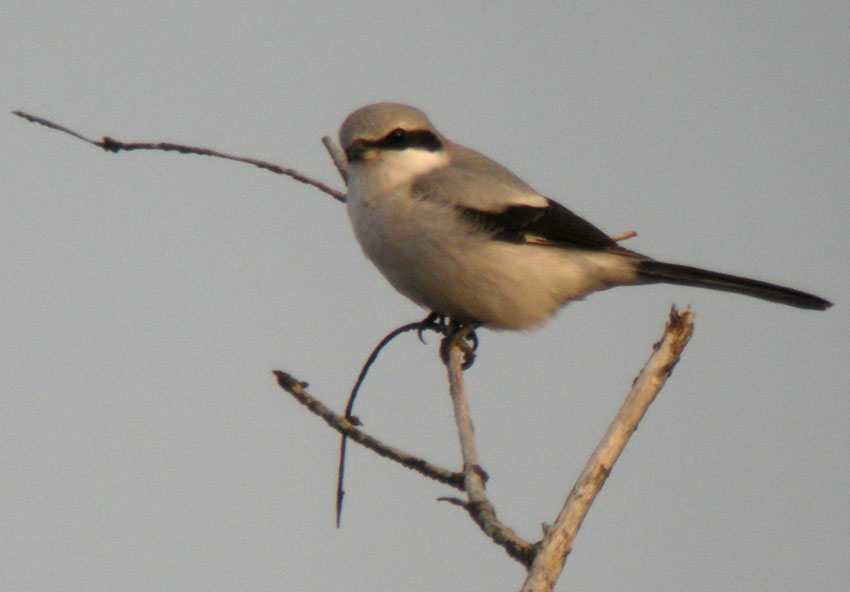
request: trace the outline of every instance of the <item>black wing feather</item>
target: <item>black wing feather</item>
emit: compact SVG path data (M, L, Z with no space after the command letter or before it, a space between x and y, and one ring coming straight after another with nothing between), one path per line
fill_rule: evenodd
M541 207L522 205L510 206L501 212L496 213L460 207L463 216L481 230L492 233L494 238L514 243L537 242L543 241L558 246L569 246L593 250L606 250L616 246L616 242L595 226L553 200L547 198L547 206Z

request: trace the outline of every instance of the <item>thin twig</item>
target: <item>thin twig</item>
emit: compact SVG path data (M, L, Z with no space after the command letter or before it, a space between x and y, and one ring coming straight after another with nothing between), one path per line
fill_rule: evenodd
M673 308L661 339L654 347L654 351L634 382L632 389L606 433L594 451L568 497L554 524L548 528L522 588L523 592L547 592L552 590L571 548L572 543L593 501L605 482L613 466L650 405L667 380L680 357L682 351L692 336L694 315L687 307L680 312Z
M475 328L474 324L461 328L453 324L453 330L445 337L441 351L445 352L444 361L447 369L454 414L457 426L463 461L464 489L468 500L464 503L460 503L484 532L495 542L504 548L509 555L527 567L531 566L537 547L525 541L512 530L498 521L494 507L487 497L485 491L486 474L478 463L474 433L470 413L463 383L463 361L466 354L460 344ZM452 498L440 498L448 501Z
M633 230L629 230L631 231L624 232L618 235L610 237L612 241L618 242L632 238L637 237L637 232Z
M328 136L323 136L322 141L341 177L346 184L348 179L347 166L347 157L341 148Z
M93 140L65 127L42 118L20 111L13 111L14 114L27 120L70 135L76 138L110 152L116 153L122 151L145 150L153 150L214 157L249 164L274 173L288 176L295 180L312 186L331 196L341 202L345 202L345 194L294 170L261 160L232 155L205 148L163 142L159 143L140 142L126 143L105 136L99 141Z
M280 386L311 411L322 418L329 426L341 433L347 434L352 440L372 450L381 456L397 462L434 480L463 491L463 474L450 471L432 464L418 457L409 454L386 444L360 430L344 417L337 414L306 392L307 384L296 379L284 371L273 371Z
M433 315L429 315L425 320L404 325L395 329L385 336L372 351L363 366L350 393L346 407L344 417L355 425L360 425L359 420L352 415L355 401L360 388L369 370L384 347L401 334L418 329L420 333L426 329L436 330L437 325L433 324L432 319ZM340 528L342 506L345 493L343 485L344 481L344 472L347 442L347 433L342 433L340 440L340 446L337 481L336 514L336 527Z
M85 142L103 148L105 146L100 142L92 140L74 131L45 119L20 111L16 111L12 111L13 114L22 118L30 122L36 123L44 126L70 135Z

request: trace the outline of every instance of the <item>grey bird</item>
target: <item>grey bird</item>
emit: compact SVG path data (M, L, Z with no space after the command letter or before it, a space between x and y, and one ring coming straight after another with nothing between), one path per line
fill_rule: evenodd
M462 324L477 324L498 329L523 330L543 324L567 303L597 291L623 285L670 283L732 292L805 309L824 310L832 304L823 298L779 285L678 264L660 262L620 246L604 232L556 202L541 195L503 166L475 151L449 141L435 129L424 113L408 105L380 103L360 108L346 118L338 134L348 162L347 209L357 239L366 255L399 292L432 312Z

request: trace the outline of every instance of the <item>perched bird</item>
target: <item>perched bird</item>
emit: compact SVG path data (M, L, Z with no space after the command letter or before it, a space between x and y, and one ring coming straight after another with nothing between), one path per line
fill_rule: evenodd
M808 293L760 281L656 260L619 246L607 234L556 202L541 195L500 164L472 150L449 141L436 130L424 113L408 105L380 103L357 109L344 120L338 136L347 158L347 208L356 237L367 256L398 291L428 310L462 324L480 324L490 328L520 330L541 325L568 302L614 286L665 283L680 284L738 293L805 309L824 310L832 303Z

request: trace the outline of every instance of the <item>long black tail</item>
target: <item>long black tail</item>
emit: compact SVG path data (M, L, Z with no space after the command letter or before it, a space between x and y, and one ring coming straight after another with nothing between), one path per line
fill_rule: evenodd
M698 268L649 260L639 261L637 269L641 280L648 283L667 283L706 288L737 293L779 303L806 309L824 310L832 306L831 302L817 296L793 289L757 280L710 271Z

